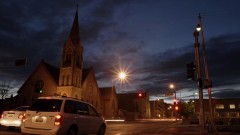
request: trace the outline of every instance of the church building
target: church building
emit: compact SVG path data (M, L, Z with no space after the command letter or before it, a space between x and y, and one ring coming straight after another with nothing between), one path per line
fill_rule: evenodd
M78 11L77 9L69 37L63 47L63 50L61 58L60 67L58 68L49 64L42 60L20 88L16 97L16 101L15 106L27 105L31 105L33 101L39 97L44 96L62 95L63 96L75 98L89 103L93 105L100 113L109 112L102 107L105 106L103 101L103 97L101 95L100 89L97 82L93 68L94 67L87 68L83 68L83 46L81 42L80 37L78 17ZM115 107L108 111L113 110L118 110L117 105L110 105ZM114 99L113 104L117 104L117 98L112 98ZM107 94L116 97L116 94L112 95L113 94ZM118 112L116 111L115 112L114 116L116 116ZM113 92L110 89L109 92Z

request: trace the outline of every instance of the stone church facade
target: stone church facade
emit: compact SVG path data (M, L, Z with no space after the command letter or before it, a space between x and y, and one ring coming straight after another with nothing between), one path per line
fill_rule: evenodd
M87 68L83 68L83 46L80 39L79 27L78 16L78 10L75 15L75 16L69 37L64 45L62 54L61 58L60 67L58 68L49 64L42 60L36 68L30 75L24 83L20 88L16 97L16 101L15 106L27 105L31 105L34 100L41 96L47 96L60 95L75 98L87 102L91 103L98 111L104 115L104 113L109 111L102 107L106 105L104 105L103 98L101 95L100 89L98 86L93 67ZM113 110L118 110L117 105L115 105ZM118 112L116 111L114 115L115 117ZM115 100L113 104L116 104Z

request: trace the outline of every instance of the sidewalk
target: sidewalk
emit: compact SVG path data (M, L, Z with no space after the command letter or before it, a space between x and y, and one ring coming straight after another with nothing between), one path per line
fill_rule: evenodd
M168 128L163 131L169 135L216 135L239 135L240 133L240 125L227 125L217 126L217 132L208 132L207 127L206 129L202 129L196 124L190 124L190 122L184 120L182 121L183 120L179 121L175 124L168 127Z

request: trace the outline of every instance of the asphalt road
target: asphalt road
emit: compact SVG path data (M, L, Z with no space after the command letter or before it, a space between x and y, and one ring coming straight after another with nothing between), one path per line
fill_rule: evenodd
M135 135L147 133L156 133L164 129L169 125L176 123L175 121L171 121L167 120L163 121L157 120L138 120L136 121L115 122L107 122L107 127L106 134L104 135ZM9 129L4 127L0 127L0 135L23 135L23 133L21 133L19 129L13 129L9 130Z
M198 125L183 125L182 126L181 121L169 120L138 120L134 121L116 122L107 122L107 127L106 134L104 135L214 135L217 133L208 133L207 130L201 130ZM9 128L0 127L0 135L26 135L22 133L21 133L19 129L11 130L7 129ZM238 135L240 130L238 130L234 132L229 132L229 130L226 132L218 132L217 135ZM235 127L231 125L231 128L239 129L240 127L240 126Z
M159 133L163 130L165 130L169 126L177 124L177 122L172 120L139 120L135 121L119 122L108 122L107 124L107 128L106 135L138 135L151 134L155 134Z

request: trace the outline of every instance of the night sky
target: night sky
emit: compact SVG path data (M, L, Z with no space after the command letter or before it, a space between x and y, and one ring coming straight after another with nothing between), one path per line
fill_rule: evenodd
M202 15L203 28L209 66L209 74L213 82L212 95L215 98L240 97L240 64L239 60L240 56L240 0L234 0L229 1L223 0L115 0L20 0L0 1L0 66L5 67L12 64L9 62L2 62L19 58L28 58L28 66L15 68L0 68L0 81L9 83L13 87L11 93L15 94L19 88L36 67L43 58L48 63L58 67L64 44L68 38L78 3L79 7L78 11L80 26L80 37L84 47L84 67L89 67L93 65L99 87L111 86L113 81L118 93L125 92L140 92L145 91L150 93L151 100L159 98L163 98L170 101L171 97L165 97L164 94L168 89L168 85L173 82L176 86L177 94L178 98L186 99L193 98L193 93L198 91L197 81L188 81L186 78L186 64L194 60L194 41L193 32L198 22L198 13ZM120 83L115 79L115 72L121 69L128 70L128 81L124 83ZM207 90L204 88L204 97L207 97Z

